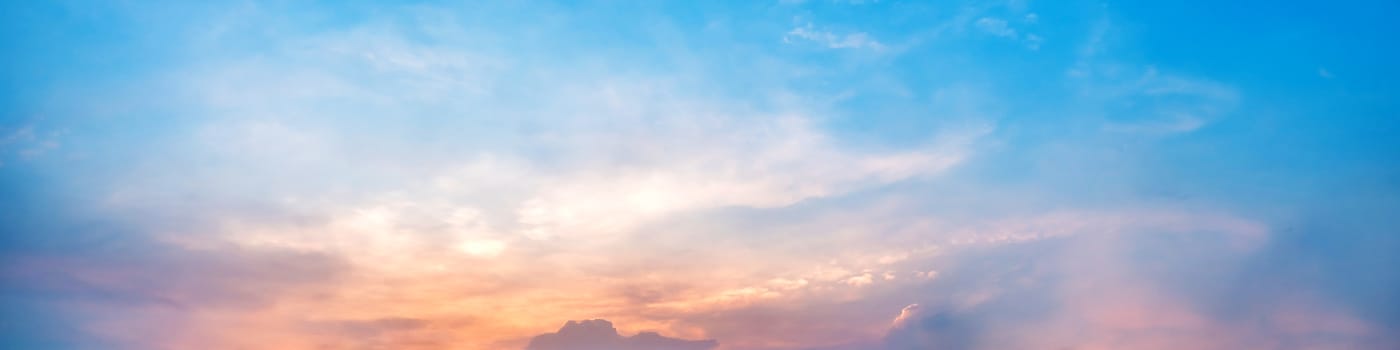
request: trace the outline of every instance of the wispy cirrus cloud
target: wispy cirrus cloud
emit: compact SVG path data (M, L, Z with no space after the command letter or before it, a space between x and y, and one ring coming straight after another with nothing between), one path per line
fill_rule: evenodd
M868 49L878 51L884 49L885 45L876 40L868 34L863 32L856 32L838 33L826 30L817 29L809 23L804 26L796 27L784 34L783 39L784 43L793 43L810 42L829 49Z

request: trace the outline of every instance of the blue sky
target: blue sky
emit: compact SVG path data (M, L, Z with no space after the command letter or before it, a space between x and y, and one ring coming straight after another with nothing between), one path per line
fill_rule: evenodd
M1392 348L1400 343L1400 275L1392 271L1400 244L1400 129L1393 2L1113 2L809 0L720 2L290 2L37 1L0 4L0 320L0 345L34 349L354 348L581 349L600 344L683 349L1174 348L1225 349Z

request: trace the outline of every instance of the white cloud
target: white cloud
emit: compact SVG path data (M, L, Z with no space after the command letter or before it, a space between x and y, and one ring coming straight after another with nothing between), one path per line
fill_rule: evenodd
M986 34L1022 43L1028 50L1039 50L1045 39L1039 35L1031 33L1024 33L1011 26L1011 23L1003 19L990 17L983 17L976 20L973 24L977 29ZM1026 21L1033 24L1037 17L1033 14L1026 16Z
M792 43L797 40L813 42L828 48L835 49L867 49L880 50L886 47L866 33L858 32L840 34L829 31L815 29L811 23L804 26L794 28L785 34L783 38L784 42Z
M857 287L869 285L874 282L874 276L869 273L865 273L860 275L850 277L845 280L844 283L850 286Z
M902 309L897 317L892 322L891 328L905 328L910 326L909 323L917 320L925 316L922 307L918 304L910 304Z
M1043 42L1043 38L1037 35L1033 34L1027 34L1024 40L1028 49L1035 50L1039 50Z
M937 278L939 272L935 270L930 270L928 271L915 271L914 276L919 279L930 280Z
M705 128L662 129L653 131L654 135L672 135L677 139L731 140L720 144L674 145L674 152L685 152L685 156L668 155L626 168L590 170L591 175L554 178L546 181L516 212L527 236L540 239L564 235L580 236L622 233L647 221L674 213L701 209L736 206L760 208L782 207L808 199L839 195L867 187L940 172L960 162L966 155L968 144L985 131L976 130L964 135L951 135L942 145L923 150L881 154L863 154L842 150L800 117L760 118L744 120L715 119Z
M467 254L480 257L494 257L500 255L506 248L506 242L499 240L473 240L469 239L463 241L458 244L458 249Z
M1233 86L1212 80L1164 72L1151 65L1126 64L1102 58L1102 41L1108 29L1096 30L1090 39L1092 49L1086 49L1068 75L1080 84L1080 96L1085 99L1085 105L1100 106L1100 110L1089 112L1101 115L1103 119L1102 130L1117 133L1158 135L1169 135L1191 132L1207 126L1224 116L1238 105L1240 94Z
M1114 132L1148 134L1169 134L1190 132L1198 129L1206 125L1205 119L1192 115L1191 114L1177 114L1166 119L1152 120L1130 123L1122 123L1110 122L1104 126L1104 130Z
M8 130L0 127L0 157L11 152L23 158L34 158L61 147L60 139L66 134L61 130L44 130L31 123L26 125Z
M979 19L975 22L975 26L980 30L991 35L1009 38L1017 38L1020 36L1015 29L1011 28L1007 21L1001 19L988 17L984 17Z

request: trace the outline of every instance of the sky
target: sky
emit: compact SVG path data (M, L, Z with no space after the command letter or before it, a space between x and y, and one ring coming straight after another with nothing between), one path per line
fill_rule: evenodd
M0 8L0 349L902 350L965 349L1400 349L1400 103L1400 59L1394 1L913 1L877 0L684 1L8 1Z

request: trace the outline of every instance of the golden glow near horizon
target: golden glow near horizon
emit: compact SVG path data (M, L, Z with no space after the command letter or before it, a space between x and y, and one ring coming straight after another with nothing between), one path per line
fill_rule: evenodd
M530 336L550 332L564 320L602 318L615 321L626 332L655 329L667 335L694 339L723 337L725 348L829 346L853 339L877 339L887 331L888 322L871 323L860 320L790 320L781 328L717 328L709 322L748 323L750 310L798 310L813 307L837 307L874 295L927 284L936 280L941 247L1008 244L1073 234L1110 234L1143 229L1178 231L1217 230L1240 236L1242 240L1259 240L1263 229L1250 222L1219 215L1164 212L1068 212L961 227L929 222L916 223L907 236L891 236L890 243L864 242L851 234L892 228L871 226L884 208L806 223L783 224L778 230L802 232L809 238L796 248L754 237L748 241L695 243L716 228L666 225L673 238L695 233L700 236L670 242L648 235L654 224L640 220L628 226L648 228L594 232L582 236L553 235L549 238L498 232L476 209L422 204L435 202L397 197L382 204L336 210L319 226L260 227L249 223L235 223L198 244L183 242L192 249L233 249L307 252L342 258L347 265L332 281L276 293L275 306L256 311L222 310L179 326L188 334L214 333L233 322L246 331L231 344L284 344L289 347L308 347L339 339L335 331L305 332L294 328L363 323L362 328L384 327L385 341L401 347L491 349L521 346ZM930 230L943 233L943 241L926 241L922 247L905 244ZM889 319L902 317L897 304L868 313ZM411 320L411 327L394 328L397 324L385 320ZM678 198L693 192L683 188L668 195Z

